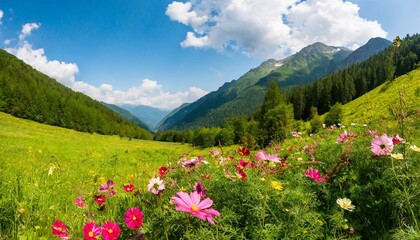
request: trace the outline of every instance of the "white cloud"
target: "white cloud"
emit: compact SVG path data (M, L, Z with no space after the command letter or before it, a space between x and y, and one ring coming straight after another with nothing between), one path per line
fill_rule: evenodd
M4 40L3 44L4 42L4 45L10 45L12 41L11 39L6 39L8 40Z
M186 39L181 43L181 47L213 48L219 51L238 51L248 55L268 58L272 57L282 58L308 45L318 41L331 45L353 47L364 44L372 37L386 37L387 33L383 30L378 22L361 18L358 13L360 7L348 1L338 0L263 0L225 0L203 1L193 0L183 3L175 1L168 5L166 13L170 19L191 27L193 31L187 32Z
M18 45L12 48L5 49L37 70L55 79L66 86L76 91L81 92L97 100L119 105L123 104L144 105L166 109L172 109L177 107L186 102L192 102L208 93L198 87L193 87L183 92L177 92L173 93L163 91L163 86L156 81L148 79L144 79L139 86L132 87L126 91L115 90L113 86L105 83L97 87L85 82L76 80L76 76L79 71L77 64L48 59L43 48L34 49L29 42L25 40L26 36L30 35L32 31L37 29L41 26L37 24L25 24L19 37L19 41Z
M0 8L0 24L2 24L2 19L4 15L4 13Z
M40 25L41 24L33 23L28 23L24 25L23 25L21 33L19 36L19 40L22 41L28 36L30 35L33 30L39 29Z

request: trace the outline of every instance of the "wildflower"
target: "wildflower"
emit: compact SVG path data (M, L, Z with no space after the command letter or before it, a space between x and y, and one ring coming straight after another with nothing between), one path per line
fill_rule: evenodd
M182 165L182 167L187 168L191 168L197 166L197 167L201 167L201 165L198 159L195 158L190 160L185 161Z
M391 154L390 156L395 159L400 160L404 159L403 155L401 153L397 153L395 154Z
M317 182L322 182L326 181L327 177L328 179L328 175L326 172L323 177L320 177L320 171L318 170L313 170L311 166L305 173L305 177L306 176L312 179Z
M405 143L405 140L397 134L395 137L392 137L392 141L394 145L395 145L401 142L404 143Z
M102 195L98 196L94 196L94 200L98 205L102 205L106 200L106 196Z
M148 191L149 191L154 194L157 195L165 189L165 184L164 186L163 180L159 179L161 178L159 177L155 178L152 178L149 182L148 187Z
M272 148L276 151L279 151L280 150L279 146L276 145Z
M202 202L200 196L197 192L192 192L188 195L187 193L183 192L178 192L175 197L172 197L171 200L177 205L175 210L183 211L191 214L203 220L208 220L212 224L214 224L213 216L220 216L219 212L209 207L214 203L210 198L206 198Z
M206 196L206 192L204 187L202 183L203 182L197 182L194 186L193 190L199 194L201 198L202 197L204 198Z
M144 214L137 208L131 208L127 210L124 216L125 217L125 221L127 225L130 229L137 230L141 227L143 222L143 218Z
M379 136L377 132L374 130L369 130L369 133L374 136L376 137Z
M86 202L84 198L84 196L78 196L74 201L74 202L78 208L84 208L86 204Z
M340 207L344 209L349 211L353 211L355 208L355 206L351 204L351 200L347 198L340 198L336 200L337 204L339 204Z
M356 126L358 124L353 122L352 121L351 126Z
M301 136L301 132L293 131L292 130L291 134L293 137L300 138Z
M127 184L129 185L124 185L123 187L126 192L132 192L134 189L134 185L132 184Z
M259 151L261 152L258 152L255 156L257 159L262 161L267 160L274 162L280 162L279 157L278 159L278 154L269 154L265 152Z
M102 228L102 236L104 239L105 240L115 240L119 237L121 230L117 223L113 222L105 222Z
M52 228L52 234L61 238L62 239L69 239L69 235L68 231L67 226L60 221L58 220L57 220L53 223Z
M339 135L338 139L337 137L337 142L339 143L346 142L351 139L354 138L355 138L358 136L352 133L347 133L345 130L344 133Z
M410 149L417 152L420 152L420 148L415 145L411 145L413 146L410 146Z
M214 157L220 154L219 150L210 150L210 154L213 158Z
M239 155L240 154L244 156L249 156L250 155L250 151L244 147L240 148L238 148Z
M163 167L160 167L158 171L160 176L162 176L162 177L166 175L168 171L168 170L165 166L161 166Z
M394 146L391 138L390 138L385 134L381 135L383 136L376 136L376 138L372 140L370 149L371 149L372 152L378 156L383 155L390 155L390 154L392 151Z
M276 181L271 181L271 184L274 189L279 190L283 190L283 187L280 182Z
M101 227L99 226L94 222L90 222L86 224L85 224L83 228L84 238L87 240L96 240L101 235L102 231Z
M101 184L101 185L99 189L99 193L100 192L104 193L109 192L109 196L112 197L114 194L115 196L115 190L113 189L115 185L115 184L112 180L108 180L106 184Z
M41 229L42 228L38 225L34 227L36 231L37 230Z

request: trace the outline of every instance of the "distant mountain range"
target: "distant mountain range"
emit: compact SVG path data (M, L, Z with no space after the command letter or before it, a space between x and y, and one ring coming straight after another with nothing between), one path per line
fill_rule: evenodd
M121 108L128 110L128 111L142 121L147 124L147 125L150 130L154 130L155 126L166 116L171 112L168 110L163 110L156 108L148 106L142 105L122 105Z
M142 120L138 117L134 115L130 112L129 111L118 106L113 104L109 104L104 102L101 102L102 104L121 115L123 117L133 123L134 123L140 127L147 130L151 132L152 131L149 125L147 124Z
M391 42L385 39L375 38L354 51L341 47L328 46L318 42L304 48L299 52L282 60L269 59L256 68L252 69L237 80L226 83L216 91L209 93L191 104L185 104L174 110L157 125L155 129L160 131L171 129L189 129L201 127L215 127L222 126L230 118L235 116L246 115L256 111L261 105L269 82L274 81L282 88L289 88L297 85L308 84L328 74L346 67L353 64L361 62L390 46Z

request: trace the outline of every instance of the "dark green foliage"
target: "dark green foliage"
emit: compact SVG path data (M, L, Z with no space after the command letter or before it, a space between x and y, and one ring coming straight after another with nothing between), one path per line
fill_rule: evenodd
M216 134L217 136L219 130L214 128L202 128L195 131L194 130L194 135L192 143L195 146L205 147L203 148L214 146L216 141Z
M118 135L132 138L151 139L152 137L149 132L126 120L115 112L107 108L97 101L93 100L82 93L75 92L29 66L4 50L0 50L0 111L12 114L14 116L52 125L73 129L80 131L101 134Z
M323 127L323 123L321 118L316 112L315 114L311 120L310 121L311 129L311 133L316 133L322 129Z
M337 102L330 110L326 115L325 118L324 122L327 127L334 125L338 126L339 123L341 123L343 115L343 109L341 104Z

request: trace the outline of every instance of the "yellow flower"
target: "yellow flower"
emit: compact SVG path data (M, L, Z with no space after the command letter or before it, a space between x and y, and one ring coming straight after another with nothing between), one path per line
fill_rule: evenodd
M38 226L33 227L37 230L42 229L40 228L42 227Z
M415 145L411 145L413 146L410 146L410 149L417 152L420 152L420 148Z
M396 153L398 154L391 154L390 156L395 159L400 160L404 159L403 155L400 153Z
M42 154L42 150L40 148L38 151L39 154Z
M271 184L274 189L279 190L283 190L283 187L280 182L276 181L271 181Z
M351 200L347 198L340 198L336 201L340 206L340 207L344 209L349 211L353 211L355 208L355 206L351 204Z

